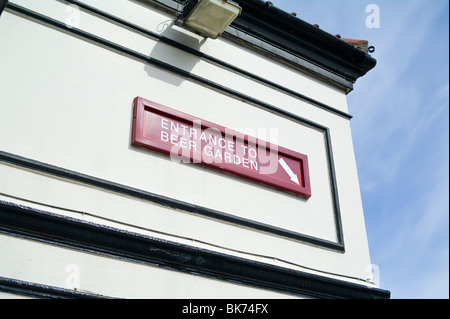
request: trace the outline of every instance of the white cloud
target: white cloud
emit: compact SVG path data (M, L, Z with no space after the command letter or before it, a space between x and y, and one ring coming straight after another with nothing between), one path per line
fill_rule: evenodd
M388 4L384 3L380 5L384 23L381 31L383 35L379 37L376 57L378 61L377 67L366 75L367 80L362 87L357 87L349 96L349 105L355 116L352 123L352 127L360 172L361 185L367 190L376 189L373 176L377 176L378 183L383 184L391 183L395 179L400 167L408 160L411 153L417 146L418 136L426 132L427 126L433 123L442 113L442 105L436 103L433 93L429 91L427 83L434 74L420 74L411 72L425 64L429 64L429 71L442 70L445 66L435 64L427 53L431 43L441 40L439 35L433 28L436 18L440 13L440 8L428 5L423 2L411 1L409 6L405 6L405 2L397 2L393 1Z
M380 0L365 3L358 0L322 1L306 2L294 0L279 0L274 3L287 11L296 11L299 17L310 23L317 23L330 34L339 33L345 37L364 39L377 48L373 55L377 60L377 66L355 84L355 90L348 95L350 113L355 116L351 122L367 224L372 262L380 265L382 288L392 289L393 298L448 298L448 226L449 222L448 139L449 86L448 77L448 1L440 0L427 1L423 0L394 1ZM381 15L380 29L367 29L364 25L366 15L365 6L370 3L378 4Z

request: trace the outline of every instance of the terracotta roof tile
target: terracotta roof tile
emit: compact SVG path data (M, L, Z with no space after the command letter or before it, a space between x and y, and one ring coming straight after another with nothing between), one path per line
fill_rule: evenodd
M341 38L341 40L350 44L362 50L367 53L367 52L371 51L369 49L368 41L367 40L351 39L346 38L342 38L338 35L336 36L339 38ZM372 47L371 47L369 48L374 48Z

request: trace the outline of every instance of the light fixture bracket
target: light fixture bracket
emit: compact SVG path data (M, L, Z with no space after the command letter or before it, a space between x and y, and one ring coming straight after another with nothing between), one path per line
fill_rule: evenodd
M242 8L236 3L230 0L186 0L183 8L177 19L179 21L183 21L181 25L205 37L215 39L221 36L225 30L234 20L237 17L241 14Z

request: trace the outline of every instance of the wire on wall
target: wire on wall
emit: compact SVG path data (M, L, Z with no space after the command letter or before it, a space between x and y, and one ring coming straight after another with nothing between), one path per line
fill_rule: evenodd
M162 231L140 226L115 219L109 218L77 209L73 209L32 200L0 192L0 196L1 196L25 202L50 208L77 214L82 216L86 216L128 227L174 238L191 242L194 242L208 246L224 250L249 256L261 258L302 268L306 270L312 271L334 276L341 277L364 282L365 283L371 283L370 281L360 278L333 273L320 270L301 265L297 263L291 262L281 258L244 251L231 248L205 241Z

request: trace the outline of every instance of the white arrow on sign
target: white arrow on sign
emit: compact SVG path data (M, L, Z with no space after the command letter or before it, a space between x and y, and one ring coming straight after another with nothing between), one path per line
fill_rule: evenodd
M291 180L292 181L297 184L300 185L300 183L297 174L295 174L287 164L283 158L280 158L279 161L280 164L289 176Z

